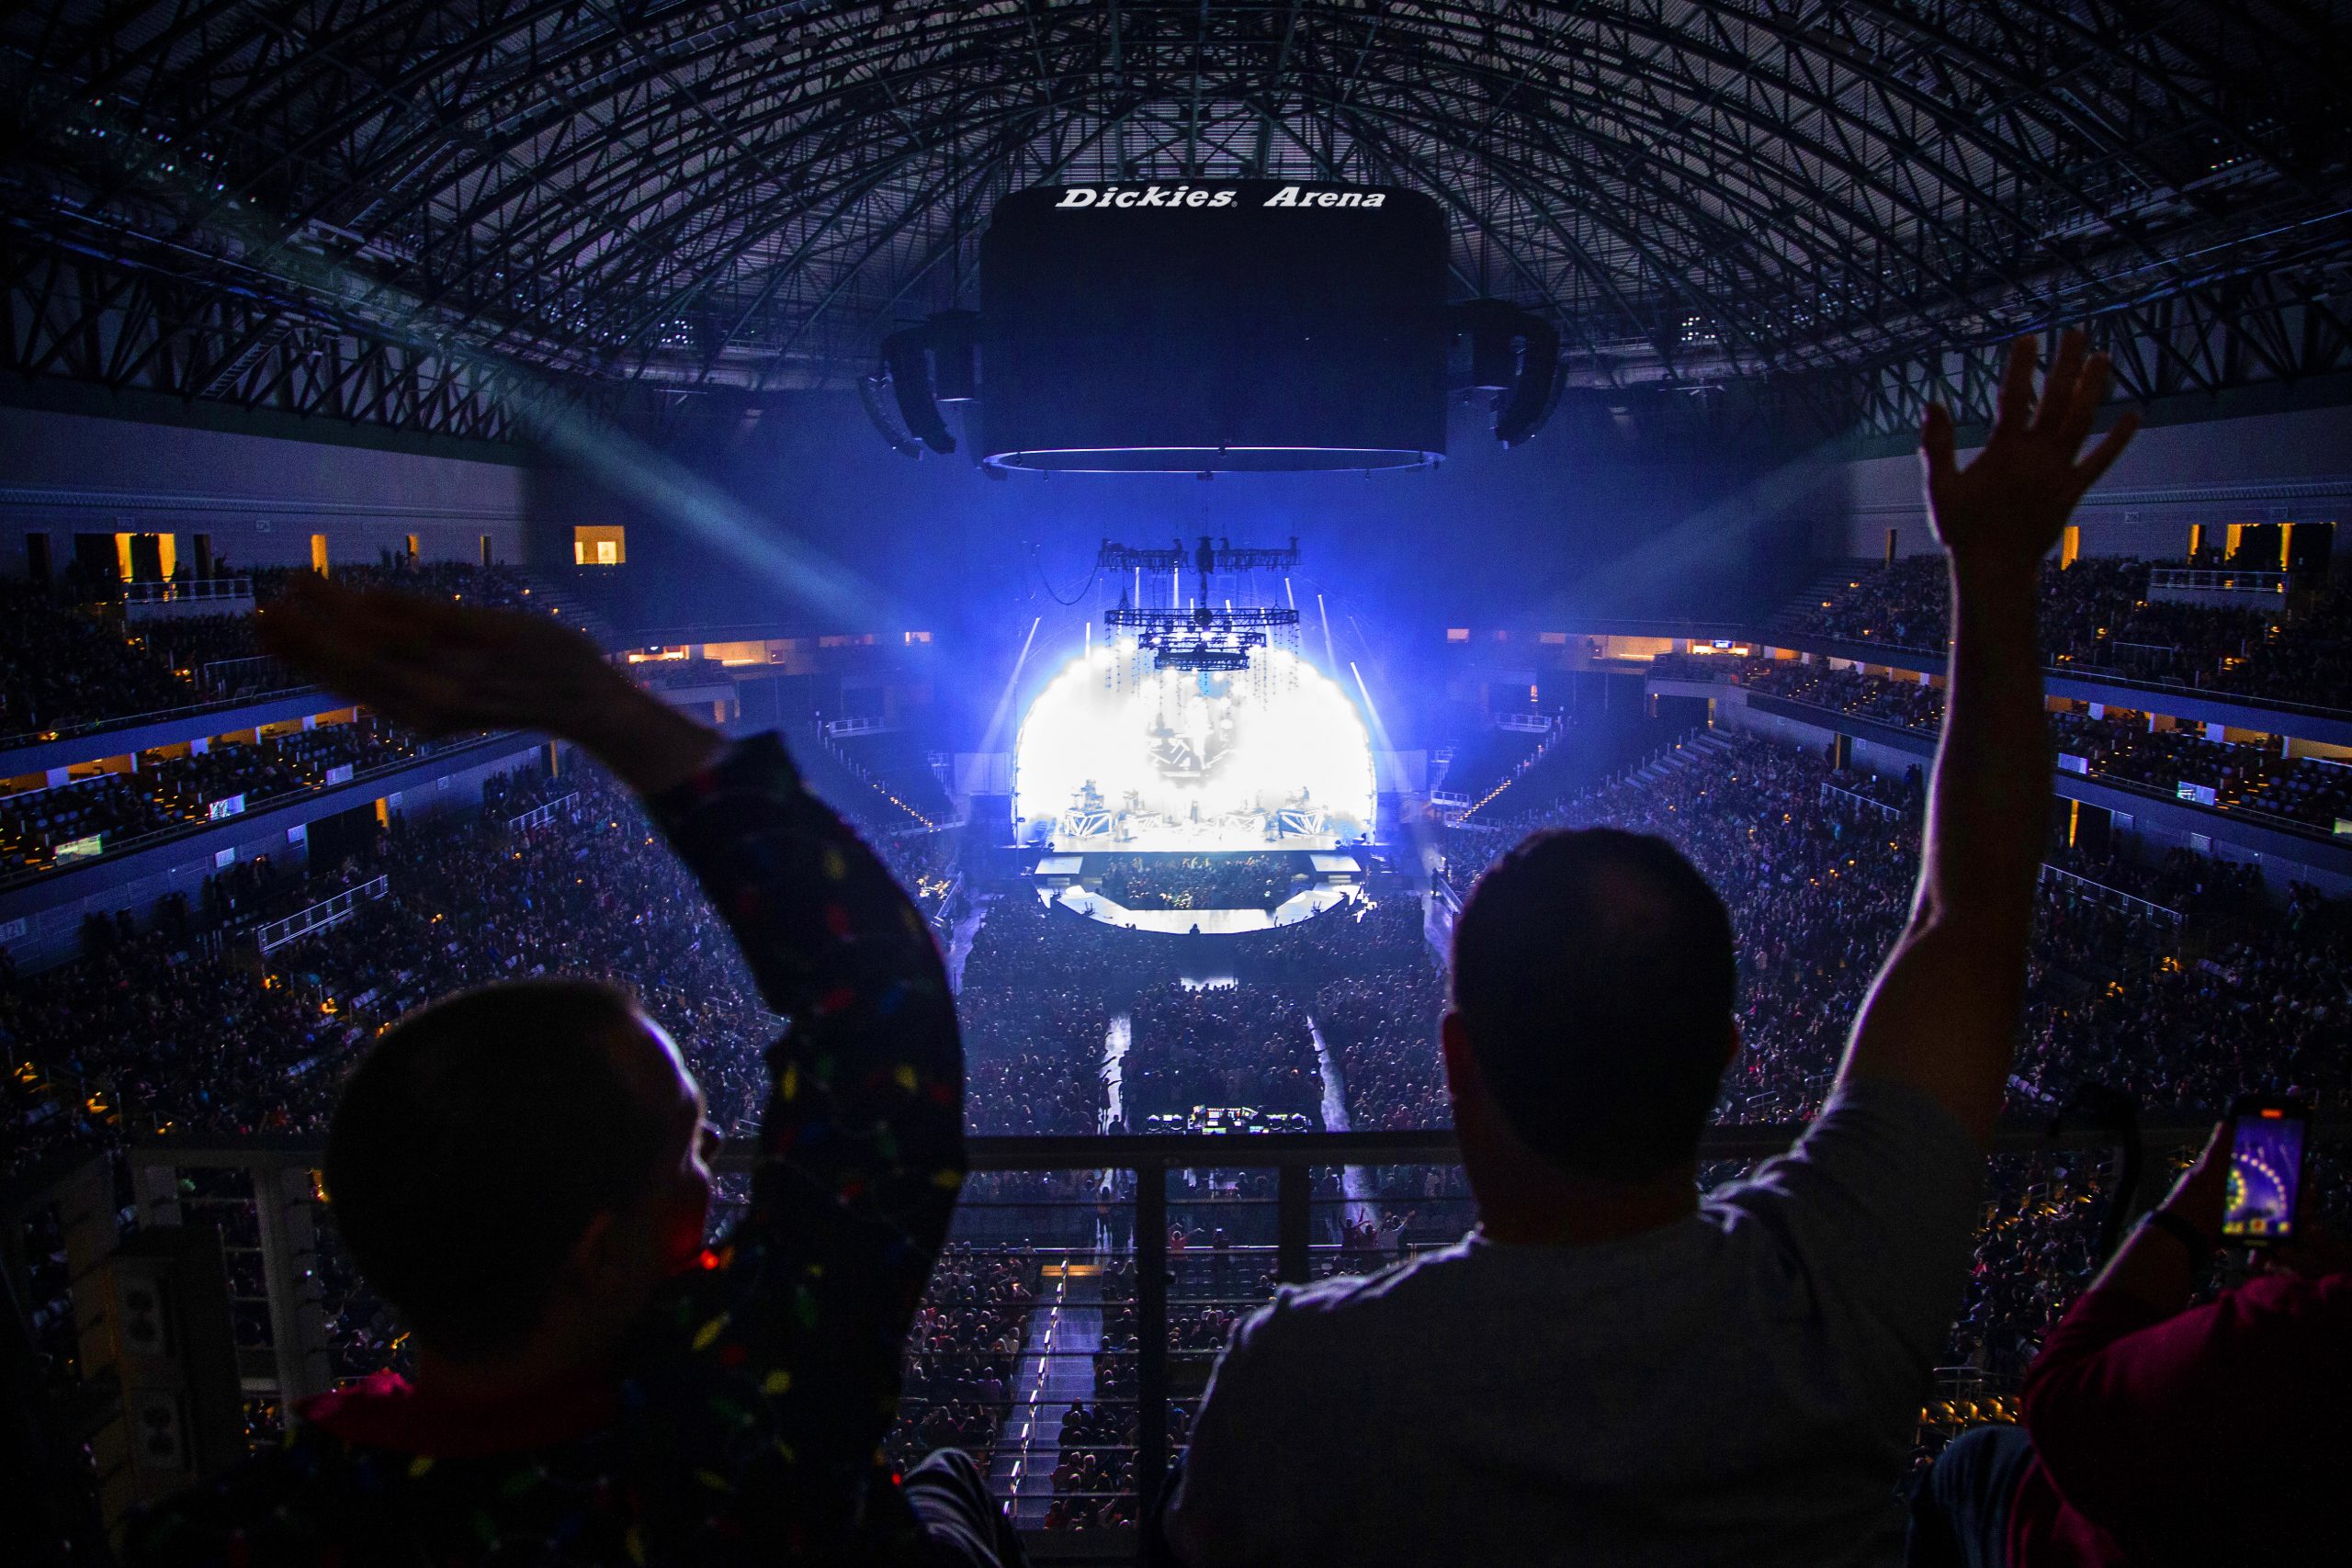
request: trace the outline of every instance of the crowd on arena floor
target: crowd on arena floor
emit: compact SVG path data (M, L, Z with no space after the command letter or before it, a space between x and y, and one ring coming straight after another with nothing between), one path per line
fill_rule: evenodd
M939 1258L908 1337L904 1357L900 1408L886 1450L894 1462L907 1467L933 1450L952 1446L970 1454L986 1470L1009 1405L1011 1385L1026 1340L1028 1314L1038 1286L1039 1256L1029 1249L980 1249L966 1244L951 1244Z
M1196 1106L1247 1107L1267 1111L1306 1114L1320 1124L1321 1081L1306 1011L1277 987L1250 984L1189 986L1181 983L1153 988L1134 1001L1131 1041L1125 1077L1128 1121L1135 1125L1149 1114L1181 1112Z
M1298 856L1287 852L1086 857L1086 875L1101 877L1095 890L1106 898L1131 909L1272 909L1292 895L1306 874Z

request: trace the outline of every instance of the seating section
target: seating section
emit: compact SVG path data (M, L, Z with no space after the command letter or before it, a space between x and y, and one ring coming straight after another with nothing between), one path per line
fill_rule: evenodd
M1826 663L1760 660L1747 660L1737 668L1736 679L1755 692L1829 708L1840 713L1932 733L1940 728L1944 703L1942 688L1919 682L1896 681L1851 670L1834 670Z
M321 1134L343 1067L376 1031L421 1001L459 987L543 968L607 976L633 986L687 1050L721 1130L745 1128L761 1101L770 1024L723 929L630 801L585 773L557 793L578 793L581 807L559 831L515 838L503 826L537 791L503 794L465 821L421 824L379 839L367 852L284 886L271 873L235 867L193 901L172 901L148 930L110 922L95 927L82 959L0 987L0 1031L38 1048L37 1063L112 1086L111 1106L130 1106L141 1122L191 1134ZM258 965L234 938L251 926L379 874L390 878L390 897L364 904L353 919L281 949ZM13 1141L20 1162L73 1135L118 1135L120 1123L78 1115Z
M903 1469L938 1448L960 1448L988 1471L1008 1411L1020 1359L1027 1345L1028 1318L1039 1284L1042 1255L1033 1249L980 1247L952 1243L936 1264L906 1343L899 1412L885 1447L886 1457Z
M273 663L259 661L252 615L241 614L124 621L119 602L75 603L60 596L62 592L7 580L0 582L0 738L68 730L223 699L253 696L299 684ZM531 581L519 569L452 562L418 563L402 557L396 564L335 567L334 580L345 586L380 587L509 608L535 608ZM249 573L257 604L266 604L308 572L292 569L269 569Z
M2176 795L2183 784L2210 787L2216 798L2200 803L2265 816L2290 825L2334 834L2337 821L2352 819L2352 760L2282 756L2271 747L2210 738L2198 728L2152 729L2144 713L2111 708L2096 719L2082 712L2052 715L2052 738L2062 756L2079 761L2086 774ZM1739 666L1734 677L1756 692L1932 734L1941 727L1944 694L1935 686L1796 660L1751 660Z
M141 643L125 636L121 624L93 611L56 602L47 592L17 581L0 580L0 736L28 735L72 727L106 716L136 714L183 705L199 700L194 684Z
M1853 782L1812 756L1758 741L1709 740L1677 753L1677 761L1599 788L1544 819L1514 822L1502 831L1455 830L1449 842L1449 871L1459 880L1532 827L1601 823L1663 834L1679 845L1725 896L1743 942L1743 1054L1718 1114L1733 1121L1805 1115L1817 1107L1862 987L1904 916L1916 871L1917 827L1863 812L1821 786ZM2327 1064L2312 1052L2331 1002L2324 968L2350 954L2341 910L2304 888L2283 914L2235 913L2199 957L2198 927L2172 928L2165 947L2118 976L2128 983L2084 1005L2070 986L2037 986L2019 1078L2054 1104L2081 1083L2103 1078L2163 1109L2216 1105L2266 1084L2295 1082L2331 1095L2352 1089L2352 1063ZM2235 1054L2207 1059L2194 1047L2164 1049L2159 1033L2192 1043L2211 1038L2245 1043ZM2044 886L2044 927L2078 895L2058 878ZM2263 976L2277 975L2292 982L2266 991ZM2154 997L2174 1010L2166 1030Z
M2341 708L2352 705L2352 584L2298 594L2290 614L2281 615L2272 601L2250 609L2153 600L2147 563L2131 558L2079 557L2070 567L2044 566L2042 584L2043 647L2052 667L2072 672L2164 682L2264 700ZM1768 625L1779 632L1939 653L1948 647L1946 569L1940 556L1919 556L1857 569L1841 588L1781 609Z
M470 733L429 742L370 716L254 741L222 741L202 753L143 753L134 772L107 773L66 784L0 795L0 880L56 870L62 852L79 862L121 852L149 836L206 825L214 807L242 799L247 811L327 787L331 772L348 766L356 777L480 739Z
M148 921L96 921L78 961L0 986L0 1035L17 1047L5 1140L11 1174L126 1137L320 1136L342 1072L390 1019L450 988L545 970L605 976L633 987L685 1052L723 1134L746 1134L768 1089L762 1054L775 1026L698 890L622 794L587 769L501 780L461 818L390 830L305 874L240 863ZM1217 943L1111 928L1012 887L982 896L961 968L969 1126L985 1134L1083 1134L1208 1106L1255 1108L1338 1132L1442 1127L1450 1115L1434 1026L1446 993L1413 888L1378 877L1364 896L1305 922ZM2152 862L2088 851L2053 854L2040 897L2015 1109L2047 1115L2093 1083L2121 1090L2155 1116L2220 1104L2245 1090L2290 1083L2329 1111L2352 1103L2341 1025L2352 918L2310 887L2264 888L2261 869L2178 851ZM1917 783L1833 772L1817 755L1752 738L1695 734L1655 761L1592 785L1498 796L1528 807L1444 832L1445 874L1457 889L1530 829L1606 823L1673 840L1724 894L1740 940L1742 1052L1714 1112L1722 1123L1794 1121L1817 1112L1871 970L1904 920L1917 864ZM1135 1521L1139 1345L1127 1175L1088 1171L978 1175L907 1342L903 1404L885 1452L900 1465L944 1443L972 1450L1032 1528L1080 1531ZM1943 1359L1978 1389L2007 1387L2090 1269L2108 1190L2079 1158L1995 1160L1974 1275ZM88 822L180 824L228 792L315 788L330 768L403 760L415 742L363 719L0 801L0 830L12 856ZM1169 1448L1181 1453L1207 1369L1238 1317L1272 1292L1273 1176L1263 1168L1170 1173ZM1470 1209L1459 1170L1430 1166L1310 1173L1317 1272L1361 1272L1462 1233ZM2215 780L2226 808L2319 814L2340 807L2313 768L2121 716L2062 718L2063 741L2106 775L2158 788L2184 769ZM408 1365L397 1323L342 1256L327 1214L317 1270L336 1377ZM1759 691L1916 727L1936 722L1934 689L1784 662L1740 671ZM234 1171L189 1178L181 1201L226 1232L241 1344L266 1348L250 1184ZM1288 856L1177 864L1173 880L1116 866L1137 899L1274 895L1289 881ZM876 849L934 909L957 874L954 832L876 831ZM343 922L261 957L253 927L380 874L390 889ZM884 799L849 796L850 815L879 828L904 815ZM544 831L510 832L510 818L576 795ZM41 1342L70 1357L70 1319L44 1307ZM266 1442L281 1416L256 1407L248 1432Z

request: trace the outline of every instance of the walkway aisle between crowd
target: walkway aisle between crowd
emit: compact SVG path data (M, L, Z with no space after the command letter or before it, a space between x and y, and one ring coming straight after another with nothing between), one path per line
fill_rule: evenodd
M1324 1131L1330 1133L1346 1133L1353 1130L1346 1106L1346 1088L1341 1069L1312 1014L1306 1020L1315 1049L1322 1088L1321 1111ZM1378 1223L1379 1213L1372 1201L1374 1188L1367 1169L1361 1166L1351 1165L1341 1168L1341 1190L1348 1201L1344 1218L1346 1224Z
M1041 1529L1054 1496L1054 1472L1060 1461L1060 1432L1064 1413L1072 1402L1092 1403L1095 1392L1095 1356L1102 1342L1100 1265L1083 1262L1054 1278L1055 1292L1031 1309L1025 1349L1014 1371L1012 1406L1007 1413L990 1478L990 1494L1012 1502L1016 1527L1026 1530Z
M1132 1013L1123 1012L1111 1017L1107 1024L1102 1071L1106 1098L1105 1107L1101 1116L1099 1131L1108 1134L1125 1131L1125 1111L1123 1100L1124 1063L1132 1043Z
M952 991L960 994L965 967L987 912L988 901L976 899L971 912L954 926L945 961Z

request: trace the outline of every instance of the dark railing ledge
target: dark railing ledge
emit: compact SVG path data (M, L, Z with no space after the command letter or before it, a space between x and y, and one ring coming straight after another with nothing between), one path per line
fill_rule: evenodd
M1405 1131L1211 1135L1171 1134L967 1137L967 1167L976 1171L1450 1164L1459 1161L1458 1141L1449 1128ZM249 1166L268 1168L317 1166L322 1152L315 1136L262 1136L232 1138L138 1135L130 1140L133 1162L197 1168ZM1789 1148L1810 1122L1713 1124L1702 1136L1698 1154L1702 1161L1770 1157ZM2046 1119L2012 1119L1996 1130L1988 1153L2011 1154L2107 1146L2114 1142L2111 1131L2073 1124L2053 1132ZM2201 1145L2221 1114L2164 1112L2142 1122L2141 1138L2150 1147ZM753 1152L743 1140L725 1145L715 1162L720 1170L748 1171ZM2352 1111L2324 1111L2311 1119L2315 1132L2330 1135L2352 1130Z
M974 1170L1231 1168L1256 1166L1278 1169L1273 1278L1285 1284L1313 1280L1317 1256L1347 1255L1347 1249L1315 1245L1309 1166L1453 1163L1459 1151L1450 1130L1211 1136L1170 1134L972 1138L967 1147ZM242 1168L255 1172L262 1251L277 1263L265 1269L266 1304L275 1345L325 1345L325 1325L318 1294L297 1289L311 1242L306 1214L288 1224L270 1194L288 1212L305 1209L294 1173L316 1168L322 1156L315 1136L239 1139L135 1137L128 1152L135 1186L143 1203L173 1168ZM1155 1518L1168 1470L1171 1357L1199 1363L1207 1353L1172 1352L1168 1346L1170 1197L1166 1180L1145 1179L1116 1201L1130 1213L1136 1338L1136 1502L1140 1517ZM2116 1146L2114 1129L2016 1120L1997 1130L1990 1145L1996 1155ZM1749 1158L1777 1154L1803 1132L1805 1122L1712 1126L1700 1142L1702 1160ZM1027 1538L1054 1549L1039 1554L1132 1562L1139 1541L1132 1532L1107 1530ZM2212 1118L2165 1113L2139 1129L2142 1148L2191 1147L2204 1140ZM305 1358L274 1357L280 1392L327 1386L323 1348ZM94 1149L71 1176L93 1194L108 1190L106 1155ZM113 1213L102 1200L76 1208L105 1230L107 1246L113 1241ZM723 1169L748 1170L752 1152L738 1141L718 1161ZM2335 1111L2313 1119L2324 1133L2352 1129L2352 1112ZM1254 1264L1267 1256L1261 1244L1248 1247ZM2135 1168L2127 1151L2123 1170Z

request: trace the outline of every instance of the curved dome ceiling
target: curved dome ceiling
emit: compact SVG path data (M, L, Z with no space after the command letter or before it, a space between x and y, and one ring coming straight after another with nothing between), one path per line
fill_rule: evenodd
M2351 112L2341 6L1780 0L1577 5L978 0L951 4L174 0L172 4L35 0L1 23L33 137L8 163L9 247L56 247L472 352L600 378L763 388L838 380L869 367L878 336L899 320L970 300L975 235L1007 190L1061 180L1258 176L1402 182L1437 195L1451 214L1456 285L1549 310L1562 326L1572 379L1599 385L1871 366L1973 347L2023 323L2116 313L2261 280L2267 302L2341 308Z

